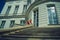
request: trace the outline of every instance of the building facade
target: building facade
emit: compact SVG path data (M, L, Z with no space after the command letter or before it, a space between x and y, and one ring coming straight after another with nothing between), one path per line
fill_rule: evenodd
M25 12L27 8L27 4L26 0L6 0L6 2L2 11L0 15L0 28L5 28L3 29L15 27L17 25L22 25L20 26L25 25L25 16L24 12Z
M31 18L32 22L32 25L35 27L60 27L60 1L58 0L35 0L30 6L27 10L26 14L27 12L26 19L26 20L30 20ZM27 16L28 14L28 18Z
M27 22L28 25L32 25L34 27L60 27L60 1L58 0L6 0L6 2L2 11L0 15L0 28L5 28L3 29L15 27L17 25L21 26L25 26Z

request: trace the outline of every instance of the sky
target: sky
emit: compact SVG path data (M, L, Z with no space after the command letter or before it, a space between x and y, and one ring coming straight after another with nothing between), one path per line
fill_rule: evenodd
M3 7L5 3L5 0L0 0L0 14L1 12Z

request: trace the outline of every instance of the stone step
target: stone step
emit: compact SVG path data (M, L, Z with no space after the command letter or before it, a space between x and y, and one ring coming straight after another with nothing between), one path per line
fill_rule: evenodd
M59 40L60 36L36 36L36 35L34 36L30 35L31 36L25 35L5 35L0 37L7 38L39 38L43 39L41 38L46 39L57 39L58 38Z
M11 39L18 38L35 38L48 39L54 39L58 38L59 40L60 36L60 32L59 29L46 29L34 28L28 28L30 29L25 29L22 31L18 30L13 32L8 33L8 35L1 35L1 37L6 38L13 38Z

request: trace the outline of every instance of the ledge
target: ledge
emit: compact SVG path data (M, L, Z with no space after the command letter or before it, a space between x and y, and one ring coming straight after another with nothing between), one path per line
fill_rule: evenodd
M60 25L60 24L47 24L50 25Z
M4 19L15 18L25 18L25 15L13 15L11 16L0 16L0 19Z
M24 26L19 26L10 28L4 29L0 29L0 35L6 33L13 32L19 30L27 29L28 28L32 28L32 25L26 25Z

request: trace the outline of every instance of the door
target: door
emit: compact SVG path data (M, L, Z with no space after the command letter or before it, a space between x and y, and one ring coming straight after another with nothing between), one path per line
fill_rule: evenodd
M39 26L38 14L38 9L34 11L34 26L37 27Z

